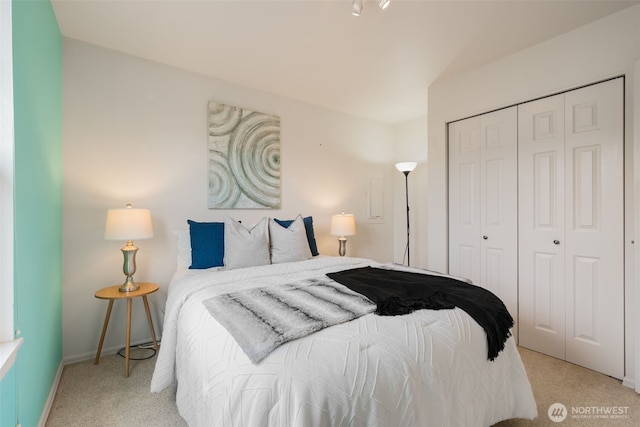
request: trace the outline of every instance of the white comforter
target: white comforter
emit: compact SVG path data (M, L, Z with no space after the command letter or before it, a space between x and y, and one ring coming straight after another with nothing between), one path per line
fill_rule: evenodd
M209 313L202 303L204 299L239 289L261 286L275 286L340 270L378 264L370 260L351 258L318 257L307 261L227 271L185 270L176 273L169 289L161 346L151 384L151 392L159 392L177 379L177 403L180 413L191 426L462 426L488 426L507 418L534 418L537 414L535 401L522 363L512 337L495 361L488 362L486 336L482 328L462 310L420 310L409 315L386 317L370 314L349 322L327 328L306 337L284 344L256 365L252 363L229 334Z

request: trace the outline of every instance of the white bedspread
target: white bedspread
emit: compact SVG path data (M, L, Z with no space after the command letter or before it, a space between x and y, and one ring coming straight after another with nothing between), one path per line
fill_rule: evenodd
M537 416L536 406L528 380L512 337L495 362L488 361L485 332L462 310L420 310L409 315L386 317L369 314L352 321L327 328L303 338L284 344L256 365L252 363L229 334L209 313L202 303L204 299L236 290L262 286L274 286L349 268L380 265L370 260L342 257L318 257L311 260L229 271L185 270L178 272L171 283L166 307L162 342L151 384L151 392L159 392L177 379L177 404L180 412L190 426L320 426L488 426L507 418L533 418Z

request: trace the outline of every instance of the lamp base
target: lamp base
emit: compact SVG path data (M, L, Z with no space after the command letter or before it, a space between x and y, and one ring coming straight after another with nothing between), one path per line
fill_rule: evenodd
M345 256L346 254L346 243L347 239L343 237L342 237L338 239L339 243L339 255L341 256Z
M127 279L124 284L123 284L119 287L119 291L122 292L132 292L138 290L140 287L138 283L134 282L132 277L127 277Z
M136 270L136 263L135 259L138 248L134 246L132 241L128 240L126 246L121 249L124 256L123 272L126 276L125 282L120 286L119 291L122 292L130 292L135 291L139 289L139 285L133 281L133 275Z

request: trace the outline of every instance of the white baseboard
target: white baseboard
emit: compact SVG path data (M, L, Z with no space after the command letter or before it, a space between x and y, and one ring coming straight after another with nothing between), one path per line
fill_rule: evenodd
M84 361L94 359L96 355L96 351L65 357L64 356L63 360L64 365L67 365ZM108 348L103 348L101 352L101 357L107 355L115 354L119 350L124 347L124 343L120 345ZM131 343L131 346L135 346L141 344L152 342L152 338L150 336L149 338Z
M58 368L55 378L50 391L49 395L42 412L38 425L38 427L45 427L46 422L53 404L54 399L59 385L64 366L63 361L61 361Z
M636 388L634 379L630 378L625 376L622 382L622 385L631 388L635 390Z

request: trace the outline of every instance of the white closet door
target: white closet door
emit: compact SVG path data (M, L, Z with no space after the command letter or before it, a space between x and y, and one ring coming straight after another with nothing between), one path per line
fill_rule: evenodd
M517 202L517 107L510 107L480 116L481 141L480 196L481 201L480 214L481 212L480 269L481 277L479 285L488 289L502 299L513 318L518 319L518 288L517 281L518 277L517 252L518 243L517 228L518 215Z
M480 161L481 157L480 130L480 117L474 117L449 124L449 253L449 273L455 275L467 278L477 284L481 282L480 267Z
M518 164L519 186L519 345L565 360L565 282L564 225L564 95L559 95L523 104L519 108Z
M566 308L567 360L617 378L624 376L624 261L623 200L624 179L623 170L623 80L617 79L567 93L565 98L566 138L566 188L571 190L566 200Z
M469 278L477 285L489 289L504 301L512 316L517 320L517 108L513 107L456 122L449 125L449 268L451 274Z
M618 79L524 104L519 107L519 312L519 336L521 345L618 378L624 375L624 284L623 183L623 96L622 79Z

